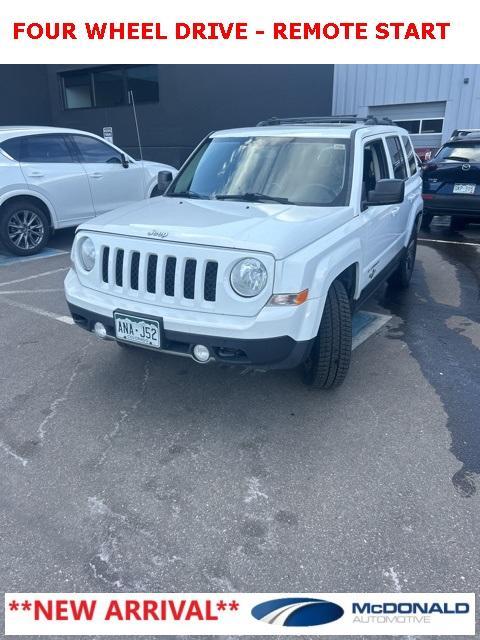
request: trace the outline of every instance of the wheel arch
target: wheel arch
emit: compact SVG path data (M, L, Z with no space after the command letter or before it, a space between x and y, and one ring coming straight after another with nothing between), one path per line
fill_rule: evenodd
M334 282L338 280L342 283L345 288L352 307L354 302L360 295L360 259L358 255L352 255L349 257L345 256L345 259L334 266L326 273L324 272L322 285L317 314L314 325L318 331L323 314L325 303L329 290Z
M1 201L0 206L0 214L5 210L6 205L10 204L17 201L23 201L27 200L39 207L47 216L50 222L51 229L54 229L56 227L55 220L52 209L51 205L42 198L36 195L29 193L20 193L8 196Z

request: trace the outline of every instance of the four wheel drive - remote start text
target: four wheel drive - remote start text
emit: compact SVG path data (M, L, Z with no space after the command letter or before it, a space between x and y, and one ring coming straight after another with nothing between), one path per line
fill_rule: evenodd
M351 359L352 313L386 278L392 286L407 287L415 262L417 231L422 216L422 181L408 133L385 119L323 118L271 119L251 128L218 131L204 138L174 179L165 171L159 173L160 191L169 183L163 196L120 208L79 226L72 249L72 267L65 280L65 292L72 316L78 325L124 347L138 347L190 357L201 363L212 361L262 368L299 368L305 383L320 388L331 388L343 382Z

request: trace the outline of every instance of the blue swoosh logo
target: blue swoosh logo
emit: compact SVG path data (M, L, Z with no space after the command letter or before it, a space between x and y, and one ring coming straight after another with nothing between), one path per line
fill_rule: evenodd
M295 627L315 626L329 623L339 619L344 613L344 609L335 603L319 599L300 597L292 597L290 598L280 598L264 602L257 605L252 609L251 613L257 620L278 626Z

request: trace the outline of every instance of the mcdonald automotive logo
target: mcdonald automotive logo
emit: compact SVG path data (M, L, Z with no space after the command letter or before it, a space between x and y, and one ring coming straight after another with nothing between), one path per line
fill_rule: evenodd
M291 597L269 600L259 604L252 608L251 613L256 619L269 624L290 627L306 627L326 624L338 620L344 613L343 608L335 603L324 600L311 598Z

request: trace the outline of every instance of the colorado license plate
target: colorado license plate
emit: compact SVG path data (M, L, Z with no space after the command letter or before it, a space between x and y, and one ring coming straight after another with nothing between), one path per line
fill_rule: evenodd
M158 321L153 320L137 316L115 312L114 315L116 337L120 340L149 347L160 348L160 325Z
M453 193L456 194L474 194L475 192L475 184L454 184Z

